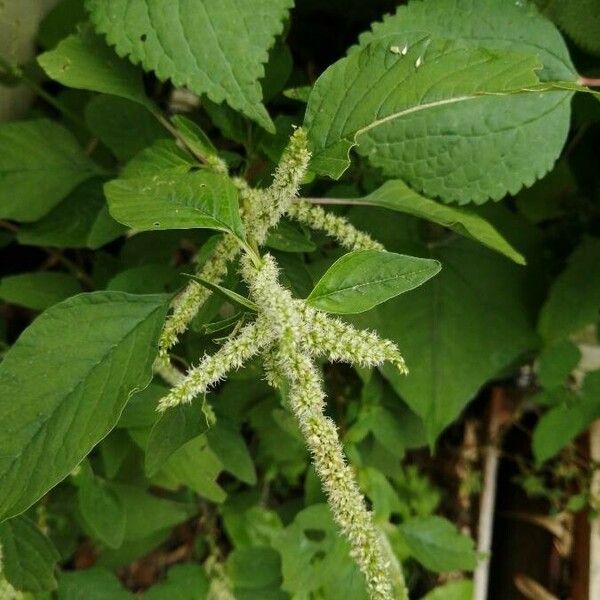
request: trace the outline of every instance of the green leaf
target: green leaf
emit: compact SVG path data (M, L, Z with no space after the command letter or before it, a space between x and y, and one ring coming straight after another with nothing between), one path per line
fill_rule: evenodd
M241 3L229 0L222 2L199 0L192 5L182 0L174 0L166 4L151 0L87 0L86 4L96 29L105 35L120 56L128 56L131 61L155 72L160 80L171 79L176 86L188 88L198 95L206 95L217 104L225 100L231 107L242 112L265 128L271 130L272 123L261 101L262 93L259 81L264 75L263 63L267 62L267 51L283 28L283 22L292 4L292 0L254 0Z
M336 261L321 278L305 301L313 307L330 312L344 314L364 312L387 300L421 285L440 271L441 265L435 260L418 258L389 252L373 250L362 250L346 254Z
M559 0L535 0L542 13L551 19L562 29L582 48L596 55L600 55L600 14L596 0L577 0L577 2L566 2Z
M379 308L379 321L382 334L396 342L403 354L410 372L409 377L400 376L395 369L385 366L381 369L394 388L407 403L425 422L430 443L450 423L488 380L536 345L537 339L533 330L531 310L527 301L528 276L525 270L467 240L457 239L452 242L425 253L438 260L443 266L441 273L430 282L410 294L399 297Z
M151 177L116 179L106 184L105 189L111 215L119 222L135 229L146 230L208 228L230 232L240 239L245 238L239 210L237 189L226 175L203 170L182 173L174 169L160 172Z
M227 573L235 588L248 589L259 589L278 584L281 580L281 557L274 549L263 546L247 546L235 549L228 555L226 565Z
M21 245L46 246L62 248L85 248L96 249L113 240L124 233L125 229L110 216L102 188L103 182L100 178L93 178L81 184L43 218L31 224L23 225L19 230L16 237Z
M128 160L136 154L160 139L169 138L167 131L161 126L156 118L145 108L137 103L127 99L109 95L99 95L92 98L85 108L85 120L91 132L110 149L117 159L124 161Z
M209 589L209 582L204 570L200 565L194 564L178 564L168 570L166 580L151 587L144 594L144 600L206 600Z
M131 161L129 161L121 173L120 179L131 178L149 178L154 177L160 171L176 170L185 173L191 169L196 163L187 151L180 148L174 140L157 140L154 144L138 153Z
M82 291L81 286L76 278L69 274L60 272L40 272L42 271L9 276L0 279L0 299L6 302L23 306L35 310L43 310Z
M480 216L468 209L445 205L425 197L412 190L403 182L399 180L385 182L380 188L358 201L368 205L373 205L408 214L431 221L448 228L459 234L472 239L504 255L519 264L525 264L525 259L496 229L493 225Z
M473 582L470 580L459 580L457 581L452 581L436 588L423 597L421 600L472 600L474 591Z
M220 418L214 426L206 434L209 446L222 463L224 469L229 472L242 481L250 485L256 485L256 473L253 461L243 436L230 424Z
M155 357L157 340L167 309L167 298L163 296L134 296L112 291L78 295L48 309L25 330L0 364L0 418L5 429L0 444L0 518L5 519L22 512L71 472L98 442L114 427L128 398L134 390L145 387L150 380L152 363Z
M565 269L555 280L539 316L538 329L543 338L548 341L558 340L577 332L587 325L598 321L600 306L600 239L594 238L585 238L572 254Z
M153 426L147 443L145 455L145 471L149 477L153 476L162 466L165 461L177 450L192 439L207 431L211 424L208 420L203 410L205 399L197 397L190 403L179 405L162 413L160 417Z
M466 47L456 42L426 39L414 42L403 56L401 49L405 44L405 37L397 35L377 40L331 66L316 82L308 103L305 123L313 156L311 169L338 179L350 165L349 151L357 144L360 153L368 156L389 175L400 175L386 166L386 159L394 164L405 160L410 163L429 153L422 149L403 152L402 143L416 136L409 127L416 121L422 127L421 120L434 119L440 128L439 108L464 105L473 110L475 101L483 94L499 93L538 83L535 71L541 66L535 56ZM467 195L462 187L459 195L437 190L432 194L441 195L446 199L465 202ZM384 137L391 150L384 152L378 146ZM480 193L472 199L484 200L488 198ZM411 184L416 183L414 176L405 178Z
M301 229L296 225L287 220L282 220L276 227L269 232L265 245L276 250L284 252L312 252L316 250L316 246L312 241L305 231Z
M575 393L567 389L562 390L561 404L552 408L542 416L533 432L532 447L536 461L539 465L554 456L594 421L600 417L600 403L597 398L600 391L600 371L596 371L587 375L580 394Z
M400 525L399 530L413 557L429 570L436 572L447 572L459 570L473 570L478 562L472 539L459 533L455 526L449 520L436 516L421 518L413 518Z
M171 120L173 124L186 142L187 146L193 150L197 154L206 157L212 156L217 157L217 151L210 139L198 124L181 115L174 115Z
M185 278L169 265L163 264L147 264L124 270L119 273L108 282L106 289L111 290L140 294L149 293L174 293L185 284Z
M127 61L120 58L106 44L100 36L96 35L89 26L83 26L78 32L64 39L52 50L39 55L37 60L48 76L68 87L94 91L121 97L153 109L153 103L146 97L142 83L141 72Z
M508 192L514 195L523 185L528 186L551 169L565 142L570 120L570 93L549 93L504 97L480 96L471 100L410 114L405 118L370 131L359 140L359 152L384 171L387 176L400 178L429 197L440 197L446 201L482 203L489 198L499 199ZM378 40L382 44L413 47L424 35L453 40L480 53L482 45L494 52L512 52L537 57L544 67L538 74L542 81L575 81L578 76L572 63L565 43L555 26L540 15L531 2L499 2L495 0L481 0L474 11L471 0L432 0L427 2L411 2L372 27L374 31L361 35L361 47ZM453 61L439 77L449 76L431 90L410 85L403 93L425 99L445 86L465 92L462 83L472 67L458 74L459 64ZM516 69L509 68L510 85L518 88L529 78L526 74L521 77ZM494 71L489 66L483 68L480 90L487 88Z
M219 295L224 299L243 309L249 310L253 312L257 312L259 308L254 302L234 291L212 282L196 275L189 275L190 278L215 293Z
M545 388L550 389L558 387L564 384L581 359L581 353L578 347L568 340L562 340L545 347L539 355L537 372L539 381Z
M115 575L107 570L96 567L84 570L68 571L61 572L59 579L58 600L133 600L135 596L125 589Z
M75 31L77 24L86 20L87 16L83 4L83 0L62 0L48 13L39 26L37 39L43 48L49 49L55 46L64 38Z
M49 539L26 517L20 516L4 522L0 524L0 546L2 550L2 574L11 585L19 591L36 593L56 589L56 581L54 573L56 563L59 558L59 554Z
M82 151L71 133L60 125L47 119L28 120L0 124L0 217L26 222L35 221L46 214L80 183L98 173L99 169L95 165Z
M124 540L126 522L124 509L119 498L106 483L93 475L85 476L78 489L78 505L80 513L85 523L95 537L111 548L118 548Z

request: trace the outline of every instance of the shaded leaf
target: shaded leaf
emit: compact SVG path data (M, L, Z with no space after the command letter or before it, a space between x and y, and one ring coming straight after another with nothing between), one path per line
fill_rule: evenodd
M23 306L35 310L43 310L82 291L81 285L75 277L69 274L60 272L45 272L41 271L8 276L0 279L0 298L6 302Z

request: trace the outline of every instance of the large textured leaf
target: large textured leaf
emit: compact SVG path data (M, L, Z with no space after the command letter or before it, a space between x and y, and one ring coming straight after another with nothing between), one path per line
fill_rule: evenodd
M48 272L41 271L8 276L0 279L0 299L6 302L23 306L35 310L43 310L82 291L81 285L73 275L61 272Z
M86 454L114 427L128 398L134 390L145 387L150 379L157 338L168 307L165 295L134 296L117 292L98 292L75 296L51 308L36 319L17 341L0 364L0 420L3 425L3 434L0 440L0 518L7 518L23 511L72 471Z
M556 340L574 333L585 326L597 322L600 311L600 239L594 238L587 238L578 247L571 256L565 269L555 280L540 314L538 326L541 335L547 340Z
M349 167L349 151L354 146L388 173L395 174L385 165L391 151L377 147L379 142L392 149L391 162L434 163L441 159L426 147L415 147L405 155L395 147L417 138L422 140L431 120L438 125L429 134L439 136L447 126L438 111L465 105L470 112L474 111L482 94L500 93L536 84L538 80L534 71L541 66L535 56L467 47L455 41L421 38L404 51L406 36L400 34L379 39L331 66L316 82L308 102L306 120L313 157L312 167L319 172L337 178ZM466 197L462 191L460 197L445 197L465 201ZM412 185L414 178L410 174L404 177ZM445 161L455 161L453 153Z
M560 153L568 131L570 114L569 93L552 93L542 96L536 95L506 98L485 97L472 102L450 105L395 123L385 130L372 130L363 140L363 152L389 175L400 177L412 186L430 196L439 196L445 200L482 202L489 198L498 199L508 192L515 193L524 185L530 185L549 170ZM541 80L575 80L577 76L564 41L554 25L540 15L530 1L504 2L500 0L416 0L374 26L372 31L361 36L362 47L376 39L399 40L400 44L412 45L424 35L456 40L474 47L482 47L535 55L545 67L538 73Z
M2 574L13 587L21 591L36 593L56 589L56 580L54 576L55 564L60 556L49 539L26 517L20 516L0 524L0 547L2 551Z
M387 182L377 190L360 200L361 203L378 206L426 219L448 228L466 237L473 239L521 264L525 263L525 258L506 241L493 225L477 214L467 209L445 205L425 197L417 193L400 180L393 180Z
M77 185L98 172L97 167L83 152L70 132L55 122L45 119L0 124L0 218L8 218L28 222L34 221L45 215L67 195Z
M366 311L387 300L417 287L438 273L441 267L437 261L376 250L362 250L346 254L336 261L321 278L305 301L312 306L328 312L352 314Z
M60 42L56 48L40 55L37 61L51 78L69 87L100 92L118 96L152 108L152 104L146 96L142 85L141 72L127 61L116 56L113 50L107 46L103 39L94 33L90 27L84 27L76 34L72 34Z
M204 170L183 173L175 169L160 172L151 177L117 179L106 184L105 189L111 215L118 221L130 227L141 230L207 228L232 232L239 238L245 237L239 211L237 190L227 176Z
M269 48L283 28L283 21L293 0L198 0L194 2L187 0L87 0L86 4L97 31L106 35L108 42L116 47L119 56L128 56L131 61L155 72L161 80L171 79L175 85L185 87L218 103L225 101L232 107L242 112L265 128L273 131L273 125L261 101L262 93L259 80L264 74L263 64L267 61Z
M384 367L383 371L395 389L416 413L424 418L430 442L450 423L484 383L536 344L530 308L525 300L526 274L523 269L467 240L458 239L433 251L430 255L442 263L442 270L437 277L411 293L399 297L381 306L379 312L382 333L397 342L406 360L410 373L409 377L399 376L396 370Z

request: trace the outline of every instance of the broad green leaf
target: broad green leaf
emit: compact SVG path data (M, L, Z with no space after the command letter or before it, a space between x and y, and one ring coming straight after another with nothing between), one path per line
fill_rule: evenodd
M38 56L38 63L50 77L68 87L94 91L121 97L143 105L151 109L153 105L144 92L140 71L127 61L118 57L111 48L109 48L101 37L95 34L90 26L84 26L76 33L64 39L53 49Z
M152 144L157 140L171 137L151 112L137 103L127 99L109 95L97 95L90 100L85 108L85 120L91 132L103 142L119 160L124 161L131 159L136 154Z
M242 481L250 485L256 485L256 473L253 461L243 436L229 423L222 419L219 419L214 427L209 430L206 435L210 448L220 460L224 469L229 472Z
M476 567L477 558L472 539L459 533L455 526L449 520L436 516L410 519L399 526L399 530L413 557L428 569L437 572L447 572L459 570L472 570Z
M144 594L144 600L206 600L209 588L209 580L204 570L200 565L188 563L175 565L169 569L165 580L149 588Z
M389 252L373 250L361 250L346 254L336 261L321 278L306 300L309 305L328 312L347 314L364 312L387 300L421 285L440 271L441 265L435 260L418 258Z
M598 322L600 310L600 238L586 238L573 252L564 271L555 279L539 317L538 328L541 335L547 341L558 340L575 333L587 325Z
M509 97L480 96L475 99L410 114L405 118L370 131L359 140L359 151L389 176L400 178L429 197L440 197L446 201L482 203L489 198L499 199L508 192L514 195L523 185L528 186L551 169L564 144L570 121L570 94L557 92L543 95L531 94ZM519 53L537 57L544 67L538 74L542 81L575 81L578 76L572 63L565 43L555 26L540 15L530 2L500 2L496 0L480 0L475 11L470 0L428 0L399 7L396 13L373 26L373 31L361 35L361 47L378 40L383 44L412 47L426 35L436 38L450 39L474 49L488 48L494 51ZM456 75L457 63L453 63L441 77L448 75L445 84L463 91L462 80L471 68ZM518 88L528 78L519 76L516 67L506 74ZM490 83L494 71L486 66L482 74L481 91ZM404 92L425 92L427 98L432 95L426 88L411 88ZM440 89L439 83L432 91Z
M0 279L0 300L13 304L21 305L34 310L43 310L82 291L81 285L75 277L69 274L60 272L45 272L41 271L9 276Z
M0 124L0 217L26 222L34 221L45 215L81 182L99 173L98 167L83 153L72 134L60 125L47 119L28 120Z
M192 402L177 406L162 413L160 417L153 426L148 439L145 454L145 470L148 476L154 475L162 466L165 461L177 450L192 439L207 431L211 424L203 410L205 399L197 397Z
M234 291L196 275L189 275L190 278L220 296L225 300L228 301L241 308L249 310L253 312L257 312L259 308L254 302Z
M48 309L25 330L0 364L0 418L5 432L0 441L0 518L5 519L22 512L71 472L88 453L115 425L128 398L135 390L145 387L150 380L152 363L155 357L157 340L167 309L167 296L134 296L113 291L78 295Z
M40 24L37 37L39 43L45 49L49 49L55 46L64 38L74 32L79 23L85 21L87 17L82 0L62 0L49 12Z
M119 498L106 483L92 474L84 478L78 489L78 508L85 523L95 537L111 548L118 548L122 543L124 538L126 522L124 509Z
M480 216L464 208L445 205L425 197L412 190L400 179L387 182L378 189L359 201L361 203L378 206L426 219L448 228L464 236L475 240L491 249L504 255L519 264L525 264L525 259L496 229L493 225Z
M154 144L143 150L127 163L120 176L121 179L130 178L143 178L155 176L158 172L173 169L184 173L188 171L196 164L192 157L184 150L180 148L174 140L157 140Z
M382 334L396 342L403 354L410 372L409 378L399 375L396 370L384 365L383 372L403 399L425 422L430 442L452 421L488 380L536 345L537 339L533 330L531 310L527 301L528 275L523 269L467 240L458 239L424 253L440 261L443 267L439 275L414 292L399 297L379 307L378 321Z
M192 517L196 512L195 506L158 497L137 486L121 484L113 484L112 488L117 495L124 509L126 523L124 541L138 541L164 530L169 530L176 525Z
M425 38L414 42L404 55L405 36L397 35L379 39L335 63L317 80L309 98L305 123L313 156L310 168L338 179L350 165L349 151L355 146L388 174L398 174L384 167L388 152L377 147L380 136L398 154L391 156L391 162L402 162L404 153L395 148L416 135L409 128L416 122L422 128L422 119L439 119L438 109L449 106L472 105L483 94L499 93L538 83L535 72L541 66L535 56L467 47L454 41ZM427 153L415 149L412 156L406 155L406 162L413 162ZM466 201L466 193L462 189L460 197L444 196L447 200ZM405 177L413 185L415 177Z
M93 178L81 184L45 216L34 223L23 225L17 233L17 240L24 245L57 247L62 248L85 248L96 249L113 240L124 233L125 229L110 216L102 188L103 181L99 178Z
M58 600L132 600L136 597L124 588L116 576L108 570L97 567L93 567L85 570L67 571L62 571L59 577Z
M247 546L234 549L227 558L226 571L235 588L248 589L260 589L278 584L281 580L281 557L274 549L264 546Z
M174 293L179 289L184 286L186 281L184 276L171 266L166 264L147 264L124 270L119 273L108 282L106 289L111 290L140 294L151 293Z
M596 0L578 0L574 2L566 2L559 0L535 0L542 12L551 19L575 41L582 48L596 55L600 55L600 12Z
M532 447L536 461L541 464L555 455L593 422L600 417L600 371L596 371L587 375L580 393L577 394L567 389L562 390L561 403L553 407L542 416L533 432Z
M267 51L283 28L283 21L292 5L292 0L249 0L242 3L231 0L199 0L193 4L180 0L173 0L166 4L156 0L87 0L86 4L97 31L104 35L120 56L127 56L133 62L155 72L160 80L171 79L176 86L188 88L199 95L206 95L216 103L225 101L267 129L272 129L272 123L261 101L262 93L259 81L264 75L263 63L267 62Z
M165 385L153 381L145 389L132 395L128 401L122 413L117 426L119 428L128 428L150 429L159 418L159 414L156 409L159 400L169 392L169 388Z
M456 581L451 581L441 586L434 589L420 600L472 600L474 591L473 582L470 580L460 580Z
M203 170L184 173L174 170L160 172L151 177L116 179L106 184L105 189L111 215L119 222L135 229L144 230L206 228L230 232L240 239L245 238L239 210L237 189L226 175Z
M197 154L206 157L217 157L217 151L209 137L206 134L195 122L181 115L175 115L171 120L173 124L185 141L186 145L190 148Z
M0 546L2 550L2 574L11 585L19 591L36 593L56 589L56 582L54 572L56 563L59 558L59 554L49 539L38 529L34 523L24 516L19 516L0 524Z
M282 220L276 227L269 232L265 245L269 247L284 252L290 252L294 253L301 252L311 252L317 249L315 245L305 231L301 229L296 225L286 220Z

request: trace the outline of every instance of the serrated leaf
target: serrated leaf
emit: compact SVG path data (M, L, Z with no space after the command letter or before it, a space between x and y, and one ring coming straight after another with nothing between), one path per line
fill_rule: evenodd
M539 316L538 329L543 338L548 341L558 340L579 331L586 325L597 322L600 309L600 239L594 238L585 238L569 258L567 266L554 282Z
M283 21L292 5L292 0L255 0L243 2L211 0L199 0L193 4L178 0L165 4L156 0L87 0L86 6L97 31L104 34L120 56L128 56L131 61L155 72L160 80L171 79L176 86L188 88L197 94L206 95L216 103L225 101L270 131L274 127L261 101L262 93L259 80L264 74L263 64L268 60L268 50L283 27Z
M207 431L211 425L203 411L204 398L197 397L190 403L179 405L162 413L160 417L153 426L148 439L145 455L145 473L150 477L157 472L173 453L192 439Z
M87 104L85 108L85 120L91 132L121 161L129 160L136 154L160 139L168 139L169 135L153 114L140 104L127 99L115 96L102 94L93 97Z
M422 112L364 136L362 152L389 176L400 178L429 197L441 197L444 201L482 202L489 198L499 199L508 192L514 194L524 185L530 185L552 167L562 148L568 131L570 118L570 94L550 93L542 97L535 94L509 98L480 97L476 100L437 108L427 113ZM406 43L410 48L426 34L434 38L451 39L474 48L484 47L503 52L514 52L537 56L544 67L538 74L542 81L577 80L577 75L564 41L554 25L540 15L531 2L499 2L495 0L481 0L474 10L472 0L434 0L426 2L414 1L373 26L373 31L361 35L361 47L378 40L403 48ZM448 75L453 73L455 66L449 66ZM454 83L455 77L450 76L448 82Z
M373 250L361 250L346 254L336 261L321 278L306 300L307 304L324 311L343 314L348 314L364 312L387 300L421 285L440 271L441 265L435 260L413 257L389 252Z
M103 182L100 178L93 178L81 184L60 203L41 219L33 223L22 226L17 233L16 237L21 245L44 246L63 248L85 248L96 249L113 240L124 233L125 229L110 216L102 188Z
M424 420L430 442L452 421L486 381L537 344L526 294L528 275L523 269L467 240L457 239L425 254L440 261L443 267L439 275L412 293L401 296L381 306L378 313L382 334L396 342L404 355L410 373L409 377L400 376L395 369L384 366L382 371L412 410Z
M436 516L427 517L410 519L399 526L399 530L414 558L428 569L437 572L447 572L459 570L474 570L477 560L472 539L459 533L455 526L449 520Z
M122 178L108 182L104 187L111 215L119 222L137 230L151 230L207 228L230 232L240 239L244 239L244 231L239 212L237 189L226 175L200 170L184 173L174 169L159 172L152 177Z
M0 299L9 303L27 307L33 310L43 310L82 291L81 285L75 277L69 274L60 272L44 272L40 271L9 276L0 279Z
M38 56L38 63L50 77L68 87L94 91L117 96L136 102L152 109L153 104L146 96L142 85L141 72L126 60L119 58L100 36L96 35L88 25L80 28L78 32L69 36L63 40L53 49Z
M95 445L114 427L128 398L134 390L145 387L150 381L152 364L156 354L157 339L166 314L168 297L162 296L134 296L112 291L78 295L50 308L33 322L21 335L0 364L0 416L4 429L0 444L0 517L6 519L23 511L71 472Z
M84 478L78 489L78 507L84 521L96 538L111 548L118 548L122 543L124 538L126 522L125 513L119 498L106 483L93 475Z
M0 524L0 546L2 550L2 574L11 585L19 591L37 593L56 589L56 582L54 571L59 555L51 541L38 529L34 523L24 516L19 516L4 522Z
M350 165L349 151L357 144L359 153L369 156L370 160L390 174L390 169L385 169L385 153L376 147L380 135L391 148L411 138L410 125L428 117L439 120L438 110L448 106L470 105L483 94L504 92L538 83L535 72L541 66L535 56L471 48L457 42L426 38L416 41L404 54L393 51L405 45L404 37L397 35L377 40L331 66L315 83L308 103L305 123L313 156L310 168L338 179ZM445 199L465 201L465 194L456 198L445 195ZM402 151L391 160L402 162ZM407 161L414 161L414 157L405 156ZM406 177L410 184L415 177Z
M70 132L58 124L47 119L28 120L0 124L0 217L26 222L32 222L44 216L81 182L99 173L99 169L83 152Z
M385 183L380 188L358 201L363 204L378 206L426 219L448 228L464 236L472 239L504 255L519 264L525 264L525 259L496 229L493 225L480 216L464 208L444 205L417 193L400 180L393 180Z

